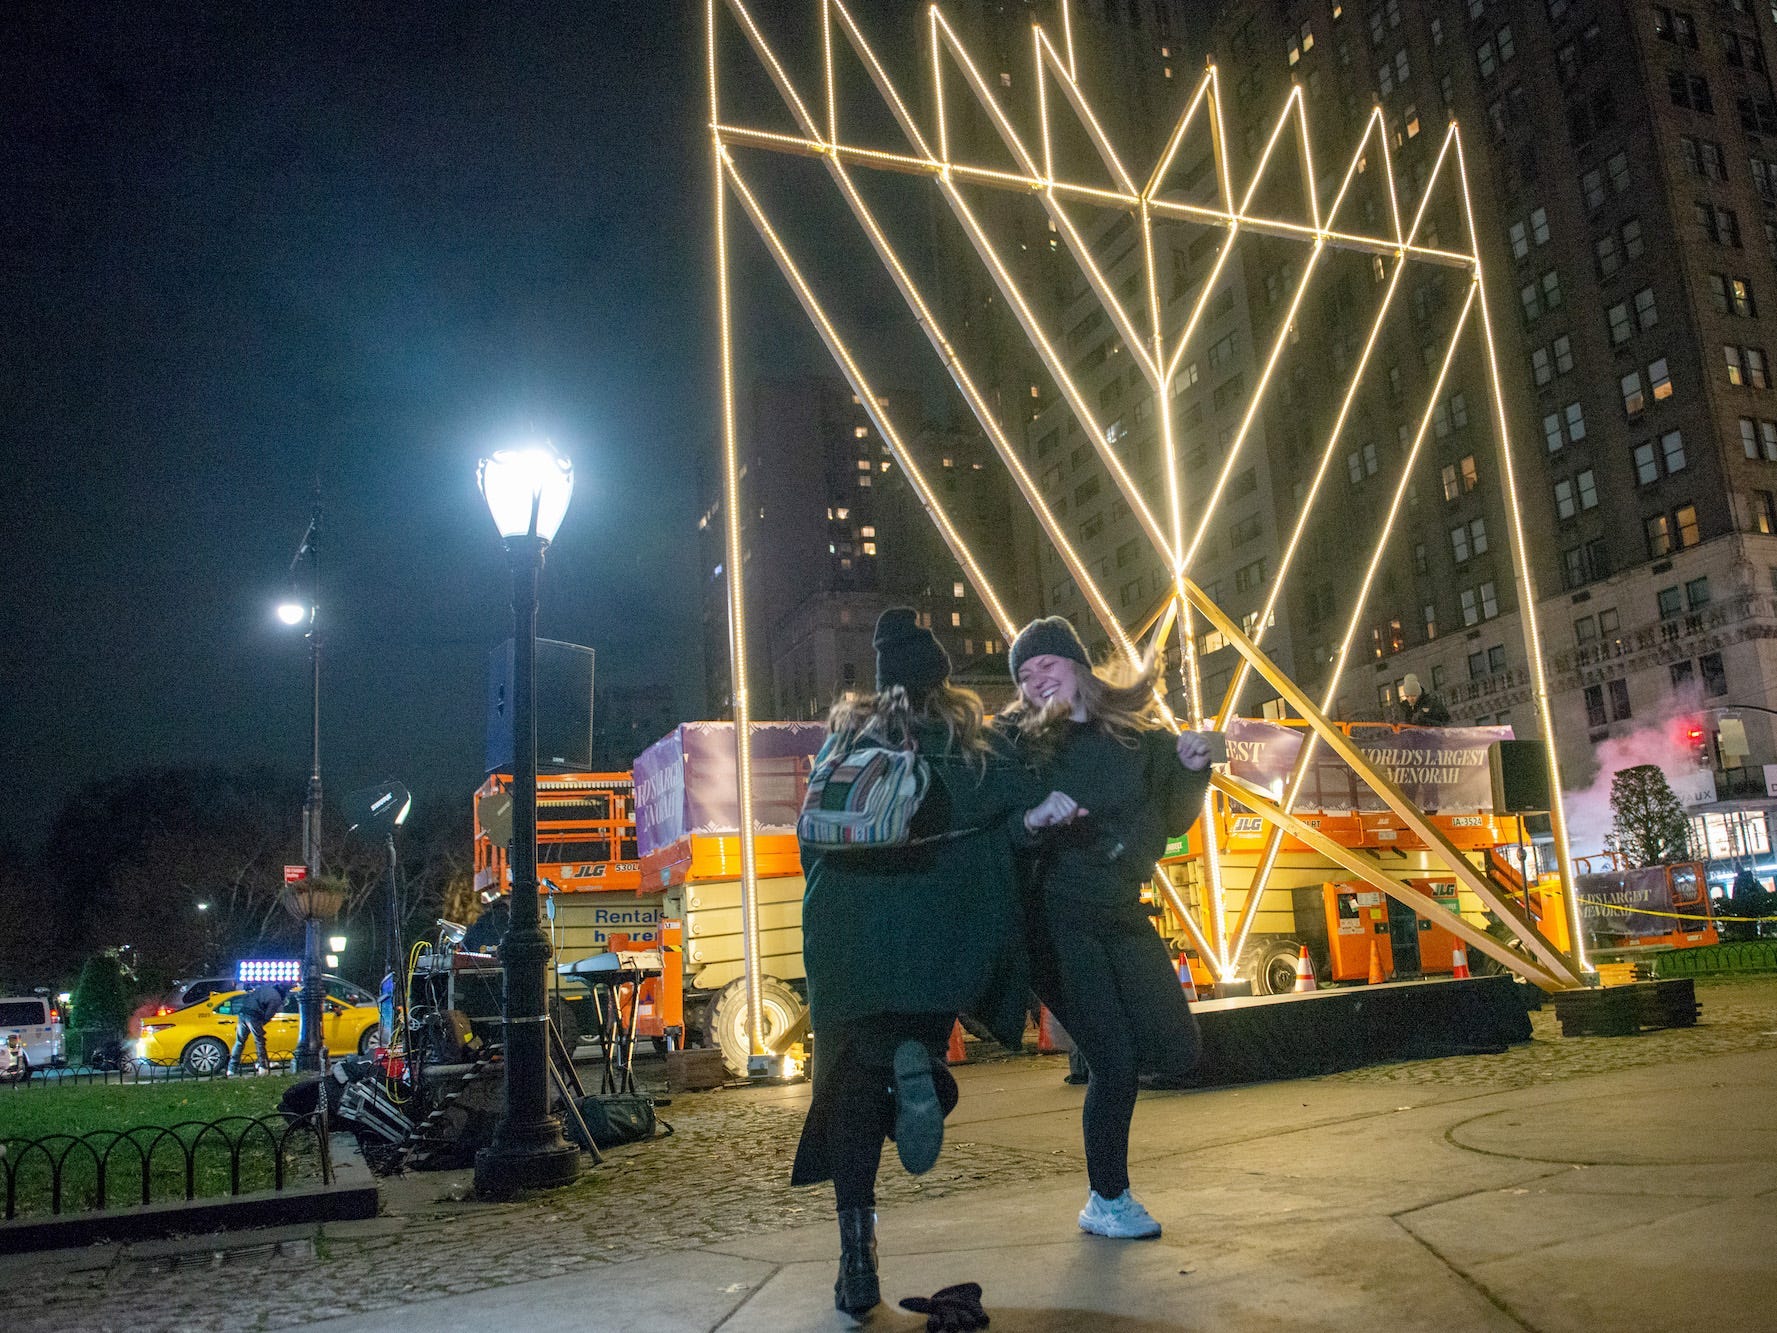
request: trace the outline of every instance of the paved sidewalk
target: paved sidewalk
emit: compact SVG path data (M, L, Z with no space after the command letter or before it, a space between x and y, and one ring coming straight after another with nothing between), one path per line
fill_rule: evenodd
M1404 1104L1392 1090L1302 1082L1144 1099L1138 1119L1138 1189L1169 1228L1160 1242L1112 1242L1081 1236L1073 1223L1085 1186L1072 1179L884 1209L880 1225L884 1290L890 1301L965 1279L979 1280L999 1333L1069 1330L1430 1330L1765 1329L1777 1327L1777 1271L1770 1244L1777 1221L1777 1050L1591 1077L1548 1088L1424 1095ZM828 1223L308 1327L335 1333L427 1333L442 1326L572 1331L787 1333L848 1327L830 1307L836 1237ZM1056 1087L1052 1071L1005 1065L966 1072L956 1135L1069 1152L1077 1135L1077 1092ZM887 1305L867 1320L870 1329L917 1330L924 1322Z
M866 1323L887 1333L924 1327L892 1301L967 1278L982 1282L994 1332L1195 1329L1458 1330L1759 1329L1777 1326L1777 980L1703 996L1705 1028L1616 1039L1551 1040L1539 1015L1539 1041L1502 1055L1404 1063L1321 1079L1142 1097L1136 1116L1135 1187L1168 1229L1158 1242L1110 1242L1080 1235L1079 1089L1062 1086L1058 1059L993 1062L959 1070L963 1094L939 1168L917 1182L886 1164L880 1227L885 1304ZM111 1256L89 1253L4 1261L11 1329L180 1330L304 1327L346 1333L473 1328L535 1333L840 1330L850 1324L830 1306L837 1241L825 1192L786 1190L781 1183L806 1087L734 1091L682 1101L679 1137L619 1154L581 1185L516 1204L488 1208L410 1194L443 1188L439 1176L399 1181L389 1217L279 1236L224 1237Z

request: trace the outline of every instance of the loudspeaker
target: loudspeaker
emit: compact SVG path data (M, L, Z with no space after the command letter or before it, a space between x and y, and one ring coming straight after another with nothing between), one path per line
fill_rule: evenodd
M589 771L592 753L594 651L591 647L539 638L536 644L534 713L536 724L538 766L540 771ZM493 649L489 656L484 773L511 772L514 754L511 704L513 644L510 639Z
M1548 779L1547 750L1540 742L1524 740L1503 740L1492 743L1488 749L1494 815L1521 814L1547 812L1551 807Z

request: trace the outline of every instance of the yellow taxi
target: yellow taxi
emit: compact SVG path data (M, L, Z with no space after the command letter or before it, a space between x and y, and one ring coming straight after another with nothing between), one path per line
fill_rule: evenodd
M182 1064L189 1073L208 1076L225 1071L236 1030L236 1007L247 992L234 990L214 993L193 1004L169 1013L144 1019L136 1045L137 1058L159 1065ZM323 998L323 1040L329 1057L370 1053L380 1040L380 1013L374 1003L358 1003L329 994ZM265 1024L270 1061L288 1061L296 1050L298 1034L299 987L286 996L284 1007ZM257 1060L256 1042L249 1034L242 1056L243 1067Z

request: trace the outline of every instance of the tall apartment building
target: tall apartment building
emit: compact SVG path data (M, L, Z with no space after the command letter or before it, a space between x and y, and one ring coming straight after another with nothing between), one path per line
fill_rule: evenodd
M740 420L742 516L750 658L748 669L756 718L819 718L846 689L873 687L872 629L877 615L888 605L911 605L946 646L961 681L995 687L1003 680L1005 643L857 399L837 374L754 380L744 395ZM996 588L1015 607L1029 608L1035 601L1021 586L1013 545L1000 539L1011 523L1008 481L978 431L923 428L908 445L943 506L970 540ZM730 712L729 620L720 473L713 460L706 470L699 534L704 560L703 616L707 703L714 717Z
M1591 0L1280 1L1264 5L1192 5L1234 91L1229 110L1247 144L1298 83L1311 109L1317 163L1344 161L1379 100L1408 202L1417 200L1449 117L1462 125L1564 770L1570 788L1594 780L1599 755L1662 754L1719 853L1748 822L1722 813L1771 806L1764 765L1777 758L1769 709L1777 665L1777 408L1768 353L1777 289L1777 117L1766 56L1777 9L1749 0L1679 7ZM1364 658L1350 670L1338 706L1347 717L1388 716L1407 671L1435 688L1458 721L1531 723L1530 682L1509 561L1483 362L1467 354L1438 407L1434 447L1396 531L1388 573L1370 603ZM1411 274L1415 328L1451 311L1460 287ZM1385 384L1399 372L1411 404L1427 380L1408 340L1386 354ZM1349 468L1348 525L1364 522L1371 468L1361 455ZM1380 475L1399 465L1399 448L1384 430L1376 436ZM1693 726L1703 730L1703 769L1686 752ZM1446 238L1459 220L1443 207L1431 216ZM1765 851L1769 836L1758 819L1751 848Z

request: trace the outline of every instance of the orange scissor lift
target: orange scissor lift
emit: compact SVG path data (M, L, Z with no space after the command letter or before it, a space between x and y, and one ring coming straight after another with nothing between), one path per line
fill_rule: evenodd
M660 894L645 895L636 842L633 778L629 772L570 772L538 775L537 786L537 853L539 881L545 893L546 927L554 941L553 967L607 951L662 949L663 975L643 980L639 997L623 989L618 998L625 1014L635 1013L635 1037L660 1043L684 1026L676 974L680 924L664 920ZM494 773L476 791L473 854L475 887L478 892L511 890L505 839L497 836L501 799L510 796L511 775ZM577 1001L583 997L577 984L563 998ZM586 1029L589 1023L576 1019L577 1028Z
M1343 869L1296 837L1283 836L1241 956L1241 973L1258 995L1292 991L1300 949L1306 947L1320 981L1364 982L1377 961L1387 980L1452 974L1458 938L1369 884L1348 878ZM1325 750L1305 780L1293 812L1305 823L1345 847L1374 853L1387 875L1486 930L1490 918L1478 897L1459 883L1442 860L1345 765ZM1215 824L1226 934L1231 940L1244 913L1272 829L1261 817L1219 803ZM1498 871L1513 866L1517 849L1531 841L1520 817L1464 811L1427 814L1431 822L1478 869L1507 884ZM1198 826L1189 838L1178 840L1158 868L1199 922L1209 921L1209 890ZM1156 895L1163 910L1163 929L1178 942L1198 988L1214 986L1214 973L1186 942L1188 934L1164 895ZM1341 729L1358 741L1406 728L1384 723L1340 723Z

